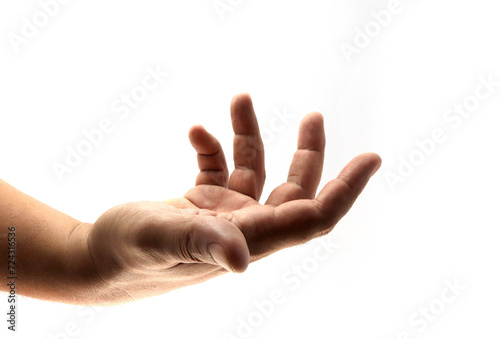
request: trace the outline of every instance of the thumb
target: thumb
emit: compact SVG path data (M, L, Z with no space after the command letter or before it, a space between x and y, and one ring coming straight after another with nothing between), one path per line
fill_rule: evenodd
M180 263L206 263L219 265L232 272L241 273L245 271L249 264L250 256L246 240L242 232L233 224L227 220L213 216L189 215L178 215L173 218L154 227L154 232L148 232L149 244L148 248L154 243L157 250L166 256L166 261Z

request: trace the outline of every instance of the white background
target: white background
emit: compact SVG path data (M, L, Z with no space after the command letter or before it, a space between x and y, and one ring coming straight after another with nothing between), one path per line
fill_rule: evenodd
M286 178L301 117L314 110L324 114L328 144L321 188L355 155L370 151L380 154L384 162L350 212L325 239L338 245L330 255L301 280L298 290L282 279L293 266L310 262L318 241L280 252L251 265L243 275L229 274L195 286L118 307L95 309L19 298L18 333L11 334L2 315L0 337L39 338L95 338L139 336L146 338L234 338L244 338L236 332L241 321L260 321L248 338L499 338L500 294L499 258L498 175L500 87L456 128L442 114L473 95L481 77L500 80L499 10L491 0L461 1L401 0L398 13L349 59L341 50L342 44L354 45L355 35L375 21L372 11L388 10L390 2L369 0L303 1L232 0L232 10L219 15L210 1L69 1L31 38L16 50L8 37L22 32L24 16L32 21L41 8L37 0L0 3L0 177L30 195L78 219L91 222L108 209L125 201L160 200L181 196L193 185L197 172L196 157L186 134L192 124L202 124L221 141L229 158L232 154L232 132L229 113L230 98L241 91L250 93L262 129L268 128L266 147L267 181L262 200ZM60 181L52 168L53 161L64 163L68 148L85 139L81 131L96 128L103 118L112 119L115 129ZM123 121L111 108L112 103L141 83L147 68L159 66L171 74ZM417 149L415 141L430 138L435 127L444 130L447 138L393 190L386 177ZM285 302L275 306L271 315L258 315L255 303L267 299L275 288L284 294ZM465 288L451 303L438 301L447 283L456 281ZM295 115L280 131L273 131L270 123L277 111ZM417 327L415 312L430 306L441 313ZM0 314L7 310L6 296L1 298ZM62 335L67 325L77 327Z

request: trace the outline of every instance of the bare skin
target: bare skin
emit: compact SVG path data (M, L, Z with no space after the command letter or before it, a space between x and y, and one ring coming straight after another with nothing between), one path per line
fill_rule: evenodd
M367 153L357 156L346 165L337 178L331 181L316 195L322 173L325 139L322 114L316 112L308 114L301 123L298 139L298 147L292 161L286 182L274 189L264 204L259 203L265 180L264 149L250 95L243 93L235 96L231 103L231 116L234 133L234 158L235 170L229 175L224 154L219 141L201 126L193 126L189 132L189 138L197 154L200 171L195 186L182 197L161 202L133 202L117 206L107 211L94 223L82 223L29 197L0 181L0 249L2 254L7 252L5 239L8 226L16 224L19 243L24 245L24 253L19 248L18 287L17 293L36 298L73 304L94 305L117 305L165 293L175 289L199 283L231 271L239 273L244 272L249 264L282 249L304 243L329 233L350 208L369 180L382 164L378 154ZM0 267L7 267L5 254L0 259ZM19 204L30 209L23 216Z

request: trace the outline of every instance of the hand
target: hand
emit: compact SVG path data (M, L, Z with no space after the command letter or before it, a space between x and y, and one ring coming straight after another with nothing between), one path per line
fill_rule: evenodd
M109 298L116 304L165 293L171 290L205 281L229 271L243 272L249 264L281 249L300 244L328 233L348 211L371 177L381 165L381 158L373 152L359 155L346 165L337 178L331 181L315 196L321 177L324 157L325 139L322 114L315 112L306 116L300 124L297 150L291 163L287 182L274 189L264 205L259 203L265 180L264 149L250 96L244 93L234 97L231 103L231 116L234 133L234 158L235 170L229 175L224 154L219 142L201 126L193 126L189 133L190 141L197 153L200 172L196 179L196 185L181 198L160 202L143 202L129 203L115 207L103 214L90 229L88 236L89 249L103 281L111 292Z

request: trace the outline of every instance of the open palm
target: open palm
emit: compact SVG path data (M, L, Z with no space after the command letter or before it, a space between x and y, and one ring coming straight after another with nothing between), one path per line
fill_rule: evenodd
M250 95L245 93L235 96L231 103L231 116L234 133L234 158L235 170L229 175L224 154L219 142L201 126L193 126L189 133L190 140L197 153L200 172L196 179L196 185L182 197L161 202L134 202L117 206L104 213L95 223L89 232L88 246L101 278L110 292L112 303L122 303L164 293L174 289L202 282L229 271L244 272L250 263L284 248L304 243L316 237L327 234L347 212L381 163L380 157L372 152L359 155L346 165L337 178L331 181L315 196L321 177L324 157L325 139L322 114L316 112L306 115L300 126L297 150L293 158L286 182L274 189L264 204L259 204L265 180L264 149Z
M233 147L235 170L229 175L224 153L219 142L201 126L193 126L189 134L190 140L197 153L200 172L196 180L196 186L183 197L166 202L180 209L194 209L189 213L211 215L228 220L236 226L242 233L249 249L250 263L281 249L306 242L316 237L327 234L348 211L371 177L380 166L381 160L377 154L371 153L362 154L354 159L343 169L338 178L328 183L316 198L316 191L321 178L324 157L325 137L322 114L315 112L307 115L301 123L298 139L298 146L290 167L287 182L274 189L265 203L259 204L265 180L264 148L250 96L246 93L235 96L231 103L231 116L233 129L235 134ZM234 240L233 257L228 259L232 269L238 272L244 271L248 263L244 248L238 248L238 241Z

